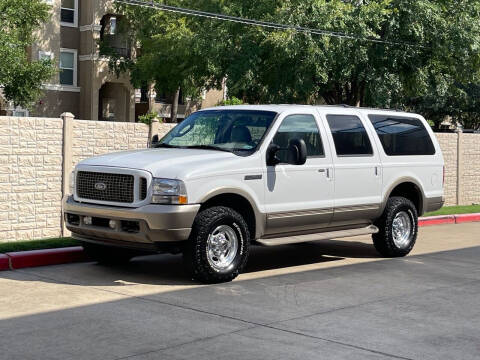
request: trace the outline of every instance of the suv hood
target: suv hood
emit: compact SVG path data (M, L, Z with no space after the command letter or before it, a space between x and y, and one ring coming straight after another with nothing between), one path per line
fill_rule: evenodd
M79 166L85 165L92 166L103 166L136 169L149 171L155 177L183 179L197 173L197 170L201 168L202 175L211 170L217 169L226 163L239 158L238 156L231 153L213 150L189 149L176 149L161 148L157 149L147 149L112 153L89 158L79 163Z

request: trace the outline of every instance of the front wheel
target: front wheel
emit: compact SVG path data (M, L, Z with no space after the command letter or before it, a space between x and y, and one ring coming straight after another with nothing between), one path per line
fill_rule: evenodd
M382 217L376 223L379 229L379 233L372 235L374 245L377 251L382 255L386 257L399 257L406 256L413 248L416 241L418 230L418 214L414 205L410 200L403 197L391 197L388 201Z
M231 281L237 276L246 264L248 257L250 237L247 224L241 215L232 209L221 206L216 206L201 211L197 216L194 222L191 235L184 251L184 262L187 270L194 279L207 283L215 283Z

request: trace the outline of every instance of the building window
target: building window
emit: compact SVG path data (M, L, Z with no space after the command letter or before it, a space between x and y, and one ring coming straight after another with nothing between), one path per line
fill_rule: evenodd
M77 27L78 17L78 0L61 0L61 25L66 26Z
M77 50L71 49L60 49L60 65L59 63L60 70L60 84L62 85L77 86Z
M28 117L29 115L29 111L20 107L16 107L12 112L12 116L17 117Z
M39 51L38 54L38 59L41 60L53 60L53 53L49 51Z

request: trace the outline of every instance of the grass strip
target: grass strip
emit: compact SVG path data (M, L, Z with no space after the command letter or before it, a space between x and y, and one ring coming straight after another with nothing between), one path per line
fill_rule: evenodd
M423 216L429 216L448 215L463 214L476 213L480 213L480 205L469 205L467 206L454 206L444 207L439 210L434 212L427 213Z
M0 253L13 252L33 250L37 250L78 246L80 245L79 241L75 240L71 238L53 238L49 239L46 239L27 241L14 242L0 243Z

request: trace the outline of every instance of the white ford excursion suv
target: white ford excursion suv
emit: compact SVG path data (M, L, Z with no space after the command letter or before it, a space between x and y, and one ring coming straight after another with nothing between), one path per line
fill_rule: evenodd
M121 152L90 158L77 165L71 179L72 194L63 199L63 208L66 225L76 239L81 240L88 254L99 261L110 262L128 261L132 256L158 252L183 253L187 269L194 278L204 282L220 282L233 280L246 264L250 245L272 246L359 235L372 234L374 246L381 255L388 257L406 256L416 242L418 215L442 208L444 163L440 147L429 125L421 116L407 113L346 107L275 105L220 107L198 111L190 116L149 149Z

